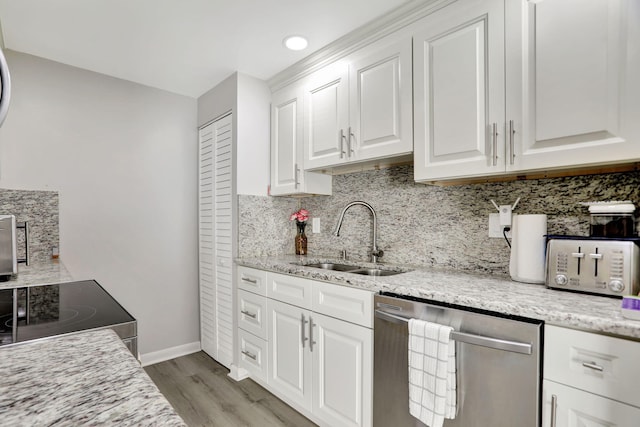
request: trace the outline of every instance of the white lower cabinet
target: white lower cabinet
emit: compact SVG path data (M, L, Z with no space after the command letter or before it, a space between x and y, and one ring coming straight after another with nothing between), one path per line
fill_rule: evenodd
M372 325L373 292L269 272L267 276L266 320L266 341L260 338L254 324L259 317L259 298L242 291L238 309L240 353L239 365L247 370L253 378L304 415L322 426L341 427L364 427L372 425L373 334ZM241 312L242 307L251 316ZM252 276L259 276L257 269ZM253 329L249 334L245 329ZM245 273L252 273L245 268Z
M330 426L372 426L372 400L370 395L372 389L373 331L367 328L314 313L311 319L312 343L310 350L313 356L313 412Z
M640 418L640 395L637 390L640 379L640 371L635 367L640 349L640 343L628 340L546 325L545 330L544 378L543 385L543 427L581 427L612 426L627 427L637 426Z
M239 361L237 365L250 373L252 378L267 382L268 374L268 358L269 354L267 341L256 336L242 329L238 329Z
M640 409L594 394L544 379L543 386L543 427L611 427L615 426L624 427L633 427L639 425ZM555 406L555 413L551 411L552 406Z
M310 316L310 312L292 305L269 299L267 303L269 324L269 341L271 348L269 386L303 408L311 411L312 392L311 388L312 366L312 355L308 349L309 341L307 333Z

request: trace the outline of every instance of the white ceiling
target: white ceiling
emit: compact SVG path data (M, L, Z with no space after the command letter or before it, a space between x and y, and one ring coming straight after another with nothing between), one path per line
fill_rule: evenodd
M236 70L265 80L294 63L345 34L407 1L403 0L0 0L0 21L6 48L192 97L199 97ZM309 47L303 52L292 52L282 46L283 37L291 34L302 34L309 38Z

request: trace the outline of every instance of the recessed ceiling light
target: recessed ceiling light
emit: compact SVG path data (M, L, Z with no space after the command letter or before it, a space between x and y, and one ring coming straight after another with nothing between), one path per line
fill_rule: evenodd
M301 36L296 35L286 37L283 41L284 46L291 50L297 51L305 49L308 45L307 39Z

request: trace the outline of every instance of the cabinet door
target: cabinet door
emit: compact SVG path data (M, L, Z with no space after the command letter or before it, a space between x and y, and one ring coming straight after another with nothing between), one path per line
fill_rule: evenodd
M412 42L409 37L399 41L380 45L376 44L368 48L351 62L349 75L350 95L350 126L347 132L347 150L351 161L367 160L411 153L413 149L412 118Z
M312 365L311 354L308 349L309 343L307 333L310 312L291 305L269 299L267 303L269 324L269 345L270 349L269 366L269 383L275 391L295 403L306 409L311 410L312 391L311 387L312 375Z
M372 392L373 330L318 314L312 313L310 334L314 366L313 389L314 387L313 413L332 426L370 426L372 422Z
M640 156L640 84L638 78L640 73L640 5L637 1L619 0L565 0L543 1L511 0L506 2L507 42L507 121L513 123L513 143L515 151L508 161L507 170L524 170L598 164L637 160Z
M270 194L276 196L281 195L304 194L313 194L332 195L332 177L321 173L305 172L303 166L304 161L303 146L303 92L301 84L296 84L277 91L272 95L271 118L271 181Z
M611 427L615 426L624 427L637 426L640 415L640 409L612 400L589 393L551 381L545 380L543 384L543 427L582 427L586 426L593 427ZM555 402L555 414L552 414L552 397ZM552 415L555 415L555 425L552 421Z
M346 63L339 61L337 63L324 68L316 72L305 82L304 99L304 169L316 169L326 166L339 164L346 161L349 154L347 150L348 114L348 69Z
M504 112L504 6L500 0L472 0L452 4L426 17L419 26L424 29L414 34L414 113L415 131L414 154L415 180L419 181L494 174L503 172L505 167L503 134Z
M272 94L271 117L271 195L291 194L299 192L304 183L304 177L301 173L303 156L301 152L302 130L302 88L297 86L290 86Z

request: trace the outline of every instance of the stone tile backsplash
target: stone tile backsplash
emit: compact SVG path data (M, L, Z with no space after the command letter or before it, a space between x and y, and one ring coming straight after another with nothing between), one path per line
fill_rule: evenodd
M517 198L521 199L514 213L521 214L547 214L549 234L589 235L589 216L587 208L578 204L585 201L631 200L636 203L640 202L640 172L636 172L438 187L414 183L412 166L400 166L392 168L334 176L333 195L302 198L287 198L248 196L239 196L239 257L294 254L295 225L287 220L290 213L301 207L308 209L313 217L320 218L321 232L317 234L311 233L311 223L307 228L309 255L335 257L344 249L352 260L367 260L372 241L372 224L369 211L362 206L354 206L346 213L340 236L336 237L332 235L340 212L347 203L356 200L366 201L375 208L378 218L378 246L385 252L381 262L443 267L466 271L485 272L507 275L510 251L503 238L488 238L488 216L496 211L489 199L499 204L513 204Z
M59 200L58 193L53 191L37 191L0 189L0 214L14 214L17 222L27 221L29 225L29 239L30 259L31 263L42 263L51 259L52 249L59 246ZM17 229L17 258L24 258L24 233L22 229Z

